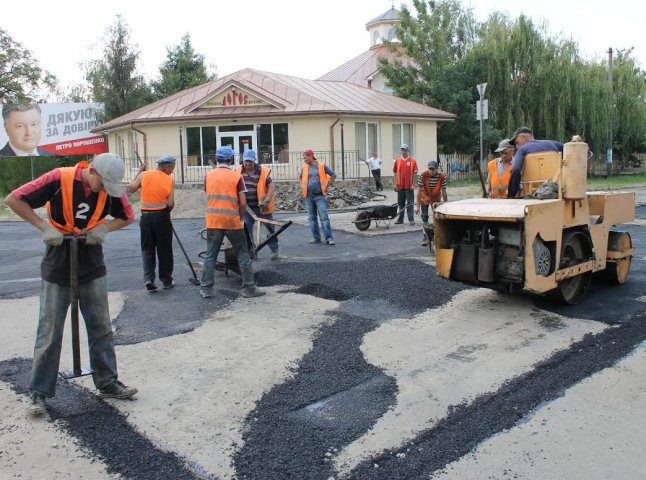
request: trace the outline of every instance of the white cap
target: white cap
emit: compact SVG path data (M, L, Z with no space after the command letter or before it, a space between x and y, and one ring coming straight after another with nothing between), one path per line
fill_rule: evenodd
M113 153L105 153L95 156L90 166L95 169L102 179L103 186L108 194L113 197L121 197L123 193L123 187L122 182L125 171L125 166L123 160L117 155Z

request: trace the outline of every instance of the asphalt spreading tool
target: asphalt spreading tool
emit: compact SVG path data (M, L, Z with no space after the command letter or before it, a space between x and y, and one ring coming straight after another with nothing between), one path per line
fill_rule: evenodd
M254 227L255 231L253 235L249 229L247 224L243 222L243 227L245 234L249 255L252 260L256 258L258 252L268 244L270 240L276 237L289 227L294 222L288 221L270 220L256 216L250 208L247 212L251 215L255 222ZM220 250L224 255L224 262L216 261L215 266L216 270L224 271L226 276L228 276L228 271L231 270L240 275L240 270L236 253L228 239L225 237L222 243ZM261 231L263 224L269 230L268 226L271 225L278 227L261 242ZM205 241L207 229L205 228L200 231L200 235ZM207 251L202 251L197 255L201 258L205 258Z
M193 277L188 279L189 282L194 285L199 286L201 283L197 276L196 272L190 259L177 233L171 223L172 231L185 257L189 267L192 271Z
M70 379L93 374L92 369L87 367L81 368L80 348L79 319L79 294L78 271L78 241L86 239L86 235L77 236L69 235L65 235L63 239L70 242L70 297L71 319L72 338L73 368L70 370L65 370L58 373L63 379Z

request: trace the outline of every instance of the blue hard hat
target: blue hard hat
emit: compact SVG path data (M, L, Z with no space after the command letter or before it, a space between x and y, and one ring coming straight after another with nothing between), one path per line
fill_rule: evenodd
M403 150L409 150L409 148L408 144L402 144L400 149Z
M234 156L234 150L229 147L219 147L216 151L216 159L227 160L231 160Z
M243 161L253 161L253 162L257 161L257 156L255 151L251 149L244 151L243 157Z

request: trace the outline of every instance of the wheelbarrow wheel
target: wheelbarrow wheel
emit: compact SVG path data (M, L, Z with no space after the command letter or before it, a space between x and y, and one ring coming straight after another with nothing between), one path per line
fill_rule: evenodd
M366 211L358 213L356 218L354 222L357 229L361 231L367 230L370 226L371 222L370 213Z

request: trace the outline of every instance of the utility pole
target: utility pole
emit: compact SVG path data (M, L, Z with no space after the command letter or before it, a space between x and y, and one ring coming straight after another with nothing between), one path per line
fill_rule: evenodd
M611 176L612 172L613 157L613 140L614 108L613 76L613 49L609 47L608 54L608 72L609 94L609 125L608 144L606 157L607 165L607 176Z
M485 90L486 92L487 83L477 84L477 88L479 95L479 100L477 103L477 114L476 119L480 120L480 167L483 172L485 168L484 160L483 129L483 121L488 118L488 102L484 98Z

